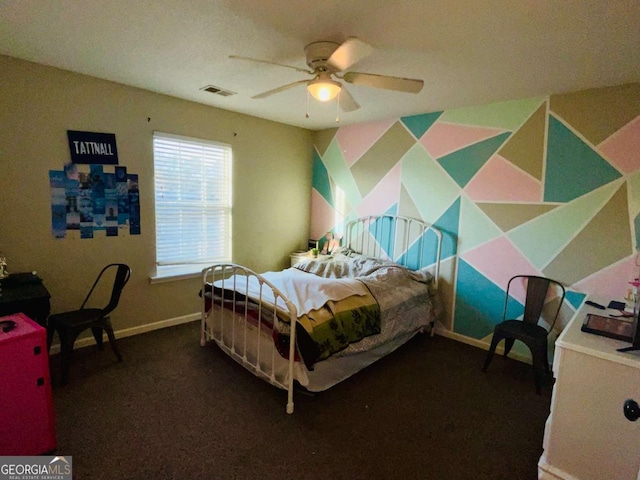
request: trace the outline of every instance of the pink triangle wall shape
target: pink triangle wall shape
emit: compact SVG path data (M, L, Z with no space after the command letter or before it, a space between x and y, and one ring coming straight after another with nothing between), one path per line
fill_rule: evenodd
M344 159L348 166L352 166L362 155L374 145L395 122L395 120L387 120L389 121L361 123L342 127L336 133L335 137L340 147Z
M632 255L578 282L573 285L574 288L584 293L596 294L600 296L608 297L612 300L623 301L628 289L633 287L627 283L639 276L640 267L635 265L635 255Z
M510 278L516 275L542 275L515 247L506 237L501 236L465 253L459 256L502 289L506 290L507 284ZM525 291L521 284L514 286L512 283L512 296L522 302L524 302L525 296Z
M640 115L638 117L598 145L598 150L614 163L615 166L626 174L633 173L640 168Z
M400 198L402 170L402 164L400 162L393 167L371 191L356 208L357 213L361 216L370 215L377 215L388 210L390 207L398 202Z
M429 128L425 134L421 137L420 142L434 159L438 158L475 143L495 136L506 131L501 129L452 124L445 122L437 122Z
M541 202L542 186L538 181L496 153L478 172L465 187L464 191L474 202L490 202L494 201L515 202Z

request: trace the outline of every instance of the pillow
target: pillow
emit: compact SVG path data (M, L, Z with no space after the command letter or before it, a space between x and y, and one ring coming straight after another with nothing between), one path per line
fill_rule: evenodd
M351 264L351 270L355 276L366 276L383 266L399 266L399 265L389 260L384 260L359 254L352 254L350 262Z
M429 270L430 267L425 267L421 269L416 271L410 271L410 277L419 282L427 284L431 283L433 279L433 274Z
M317 275L324 278L344 278L350 276L348 262L341 259L331 258L322 260L310 259L296 263L294 267L300 270Z
M342 253L338 253L329 258L320 260L308 259L297 263L294 267L303 271L317 275L326 278L350 278L364 276L368 275L382 266L398 265L390 261L373 258L358 254L352 253L348 255Z

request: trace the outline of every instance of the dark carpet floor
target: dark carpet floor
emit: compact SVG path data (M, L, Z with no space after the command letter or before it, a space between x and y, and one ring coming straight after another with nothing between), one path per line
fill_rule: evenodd
M536 480L538 459L542 453L543 426L549 413L551 386L536 395L530 366L516 361L496 358L487 373L480 372L486 351L445 338L421 335L376 364L327 391L316 395L296 394L294 415L285 414L286 393L254 377L212 345L199 347L199 322L195 322L118 340L125 361L118 363L107 344L102 352L90 347L75 351L68 385L59 388L59 356L51 356L58 447L56 453L73 457L74 479L351 479Z

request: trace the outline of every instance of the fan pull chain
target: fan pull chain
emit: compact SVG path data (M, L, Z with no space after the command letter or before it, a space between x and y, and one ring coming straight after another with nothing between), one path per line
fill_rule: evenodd
M307 92L307 104L305 118L309 118L309 99L310 95L308 89Z
M338 92L336 106L337 104L336 119L336 123L339 123L339 108L341 92Z

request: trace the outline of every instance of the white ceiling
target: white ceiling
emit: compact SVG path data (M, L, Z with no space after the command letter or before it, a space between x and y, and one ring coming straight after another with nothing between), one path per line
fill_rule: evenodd
M340 114L340 125L548 94L640 81L640 0L403 0L165 0L0 0L0 53L226 109L315 130L336 126L336 104L311 101L306 119L307 95L303 85L261 100L250 96L311 76L283 67L230 59L229 55L247 56L305 68L304 46L318 40L341 42L353 35L375 47L375 52L349 70L423 79L426 85L418 95L351 85L347 89L363 107L355 112ZM199 90L209 84L238 93L224 98Z

